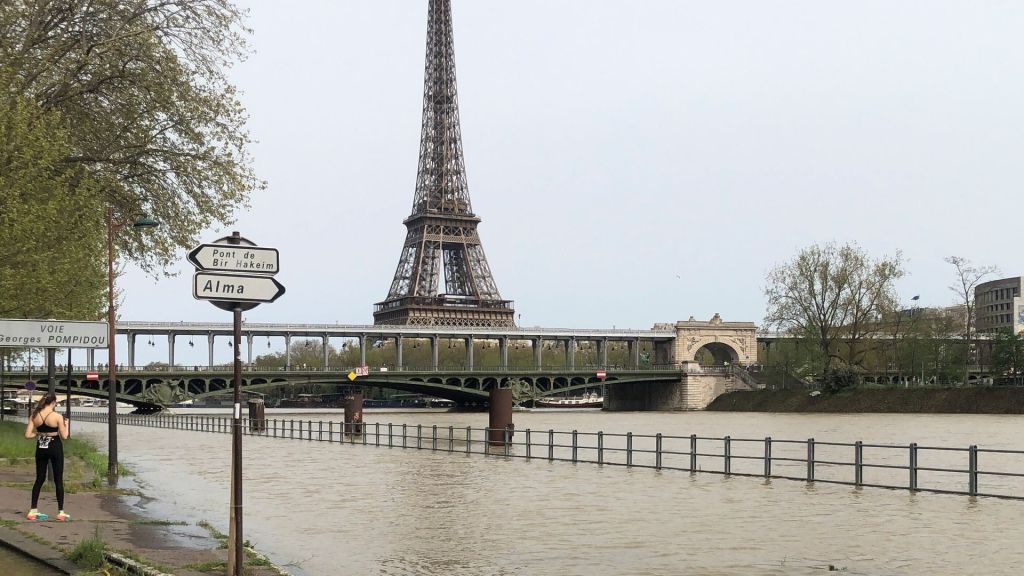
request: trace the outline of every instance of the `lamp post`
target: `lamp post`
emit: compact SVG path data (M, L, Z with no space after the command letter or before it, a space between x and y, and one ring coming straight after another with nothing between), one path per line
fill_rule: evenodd
M116 478L118 465L117 444L117 402L116 357L116 318L114 284L114 235L126 225L128 221L115 221L113 208L108 206L107 214L108 304L108 453L108 475ZM141 217L132 222L132 228L148 229L157 227L160 223L148 217Z

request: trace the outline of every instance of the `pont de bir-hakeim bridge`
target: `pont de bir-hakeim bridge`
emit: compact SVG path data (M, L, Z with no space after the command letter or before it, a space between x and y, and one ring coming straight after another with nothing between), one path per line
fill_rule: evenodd
M650 330L604 329L561 329L510 327L470 327L243 323L242 334L247 352L244 358L242 388L260 393L277 387L310 384L352 385L388 388L449 399L464 405L483 404L494 386L512 386L517 402L604 386L606 410L676 410L701 409L723 392L756 387L756 383L741 367L756 362L757 339L753 322L723 322L717 316L709 321L692 320L656 325ZM144 407L157 405L154 392L170 387L181 397L201 398L227 393L231 388L231 365L214 363L214 350L231 339L233 326L225 322L118 322L119 346L126 346L128 363L117 368L116 394L120 401ZM102 349L88 351L86 365L71 367L71 393L107 399L110 384L96 358L107 358ZM332 341L337 340L358 348L359 366L366 366L366 373L351 381L349 375L357 366L331 364ZM257 346L275 339L284 342L284 367L260 367L253 356ZM155 338L167 341L167 362L136 367L137 346L150 344ZM323 353L317 365L298 364L292 360L293 341L317 340ZM205 365L183 365L176 362L175 351L183 346L191 350L205 345L208 361ZM428 361L411 364L405 360L411 348L429 348ZM695 359L702 348L713 356L716 366L700 366ZM528 351L528 362L509 363L511 349ZM30 377L23 366L8 373L8 381ZM442 349L447 360L455 349L462 360L451 365L441 362ZM57 388L64 391L69 378L58 370ZM486 363L475 357L482 345L490 351ZM380 348L389 355L367 354L374 347Z

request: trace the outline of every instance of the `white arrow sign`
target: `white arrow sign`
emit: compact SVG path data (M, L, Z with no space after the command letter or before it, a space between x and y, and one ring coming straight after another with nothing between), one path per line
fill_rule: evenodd
M269 275L246 275L211 272L196 272L194 276L194 283L193 294L195 299L235 302L272 302L285 293L285 287Z
M279 270L279 255L277 249L261 247L223 244L202 244L191 251L188 255L188 260L199 270L276 274Z

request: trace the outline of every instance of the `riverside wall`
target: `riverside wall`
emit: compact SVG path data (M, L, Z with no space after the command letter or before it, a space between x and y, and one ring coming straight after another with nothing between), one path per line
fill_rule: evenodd
M969 388L929 388L883 389L859 388L831 394L823 393L812 396L808 390L764 390L723 394L707 405L706 410L714 411L837 413L939 413L962 414L1024 414L1024 387L973 387Z

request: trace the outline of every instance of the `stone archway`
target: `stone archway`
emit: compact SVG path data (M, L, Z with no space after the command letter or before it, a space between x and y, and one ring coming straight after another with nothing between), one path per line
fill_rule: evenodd
M694 360L703 365L718 365L735 364L739 363L740 356L736 350L731 346L725 343L716 341L710 342L700 347L694 354Z
M716 364L728 363L733 364L748 365L756 362L757 347L755 323L749 322L724 322L717 313L708 321L698 321L692 318L678 322L673 327L677 335L671 347L671 362L680 365L695 362L698 351L704 349L711 354Z

